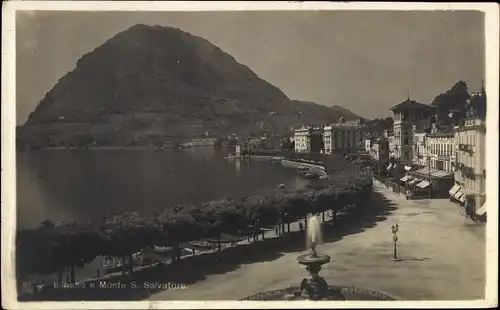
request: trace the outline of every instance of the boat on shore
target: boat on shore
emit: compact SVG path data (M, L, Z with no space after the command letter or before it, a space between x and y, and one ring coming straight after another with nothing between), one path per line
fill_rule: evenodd
M281 162L283 158L278 156L274 156L276 157L273 157L269 160L273 163L279 163Z
M105 273L109 273L113 272L120 271L125 267L129 266L129 258L127 257L124 259L118 257L106 256L104 259L103 264L103 268ZM143 255L142 257L142 252L138 252L133 254L132 255L132 264L135 265L139 265L142 263Z
M304 172L309 171L310 167L303 166L299 166L295 169L299 172Z

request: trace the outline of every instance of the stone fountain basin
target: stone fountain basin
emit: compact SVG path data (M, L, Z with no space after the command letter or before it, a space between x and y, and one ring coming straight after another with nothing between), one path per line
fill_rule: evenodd
M323 254L317 254L309 253L307 254L303 254L297 257L297 259L298 263L303 265L318 264L322 265L327 263L330 262L330 256Z
M377 291L364 289L356 287L352 287L329 285L329 291L332 292L325 300L347 301L380 300L378 301L393 301L398 299ZM258 293L240 300L245 301L256 301L289 300L309 300L306 298L297 297L295 298L289 298L301 289L298 287L290 287L288 288L275 290Z

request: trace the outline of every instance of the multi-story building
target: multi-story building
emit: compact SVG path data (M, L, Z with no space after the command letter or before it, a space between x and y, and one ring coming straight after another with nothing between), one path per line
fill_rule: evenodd
M311 152L318 153L322 151L323 147L323 131L321 127L315 127L307 125L303 125L302 127L294 131L295 148L295 152Z
M427 166L428 164L427 159L427 155L426 138L427 132L424 130L417 130L414 126L413 135L413 143L414 141L413 148L413 164L416 165L420 167Z
M377 162L374 168L374 172L380 175L385 172L389 164L389 142L386 138L382 137L383 138L376 138L372 140L370 148L368 151L370 155L371 159Z
M401 164L411 164L413 159L413 124L420 121L431 118L435 109L435 107L414 101L409 99L391 108L394 114L394 122L393 126L394 136L394 150L395 158L398 159Z
M395 158L396 154L395 152L395 148L394 135L392 129L390 130L384 130L383 137L388 140L389 154L389 158Z
M450 195L475 211L478 215L483 216L486 212L486 208L484 203L486 198L485 192L486 178L485 152L486 146L486 127L485 123L486 115L486 95L484 88L479 92L473 93L467 104L468 110L462 124L456 126L454 131L456 168L454 175L456 184L450 191Z
M266 138L262 138L260 142L260 148L263 150L277 150L281 149L281 147L283 140L281 137L264 137Z
M353 122L349 123L340 121L342 122L334 123L324 127L323 139L324 143L324 150L326 154L331 154L337 151L351 152L358 151L364 147L364 140L363 127L359 123Z
M237 143L237 144L242 155L244 155L250 153L254 153L260 150L260 143L261 139L259 138L248 138L244 139L239 139Z
M193 138L192 140L194 148L195 147L211 147L215 146L216 142L217 142L217 138L210 137L206 137L204 138Z
M372 140L371 145L369 150L367 150L373 160L381 162L385 164L389 159L389 145L388 140L383 138L378 138L380 139L376 139Z
M449 172L454 172L454 164L452 160L452 156L454 152L454 133L450 131L434 131L426 135L427 162L431 169Z

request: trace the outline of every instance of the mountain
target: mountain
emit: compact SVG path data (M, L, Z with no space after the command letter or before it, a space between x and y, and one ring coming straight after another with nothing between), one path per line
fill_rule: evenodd
M353 120L361 118L360 116L338 105L328 106L321 105L313 102L306 101L292 100L293 104L298 112L301 112L303 115L303 123L312 124L325 124L330 123L337 122L341 115L346 120Z
M84 135L102 145L114 145L151 143L152 137L167 139L182 139L203 134L208 131L210 135L227 136L230 132L244 135L257 134L265 132L288 133L291 126L298 126L302 123L327 123L336 121L340 115L352 120L356 115L347 110L322 106L316 104L290 100L281 90L260 78L246 66L239 63L230 55L203 38L197 37L176 28L155 26L136 25L116 35L94 50L79 59L74 70L65 75L45 96L26 122L18 131L20 138L42 144L56 145L73 142Z

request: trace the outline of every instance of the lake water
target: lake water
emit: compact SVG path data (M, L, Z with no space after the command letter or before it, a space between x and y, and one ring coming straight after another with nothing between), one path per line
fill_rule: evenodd
M228 160L223 153L208 148L177 152L173 151L133 150L98 150L86 151L56 150L19 153L17 157L17 216L18 228L29 228L37 226L44 220L50 220L56 223L63 221L86 221L100 218L111 213L127 210L142 210L168 207L180 203L201 202L224 197L238 197L262 192L275 188L282 183L291 188L303 188L309 181L298 176L294 170L285 168L278 164L272 164L267 161Z

